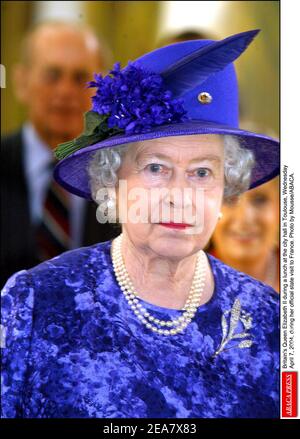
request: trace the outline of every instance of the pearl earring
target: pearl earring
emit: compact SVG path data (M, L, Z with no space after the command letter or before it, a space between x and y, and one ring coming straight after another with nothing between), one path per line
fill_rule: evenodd
M117 222L116 221L116 202L115 198L109 197L106 204L107 204L107 210L108 222L113 223Z
M114 209L116 205L115 199L111 198L110 197L107 201L107 208L110 209Z

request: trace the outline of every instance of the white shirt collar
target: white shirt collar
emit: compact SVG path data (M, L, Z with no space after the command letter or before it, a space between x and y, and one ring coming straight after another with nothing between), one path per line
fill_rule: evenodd
M34 127L29 121L23 127L22 134L25 147L25 166L27 173L31 175L35 175L45 171L52 161L54 157L53 152L49 146L41 139Z

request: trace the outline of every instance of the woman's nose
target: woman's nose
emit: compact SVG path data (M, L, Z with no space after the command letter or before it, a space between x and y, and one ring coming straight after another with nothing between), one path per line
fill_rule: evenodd
M235 211L235 216L234 214L235 219L241 222L245 223L249 223L255 220L255 210L248 201L242 197L237 204Z
M182 209L193 205L193 190L189 184L185 176L184 172L180 172L175 175L169 182L167 189L168 189L168 194L165 200L167 202L174 208Z

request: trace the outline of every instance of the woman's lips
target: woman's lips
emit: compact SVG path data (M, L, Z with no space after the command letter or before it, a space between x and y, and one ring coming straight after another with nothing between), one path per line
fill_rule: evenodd
M175 229L184 229L189 227L193 227L189 224L181 223L158 223L162 226Z

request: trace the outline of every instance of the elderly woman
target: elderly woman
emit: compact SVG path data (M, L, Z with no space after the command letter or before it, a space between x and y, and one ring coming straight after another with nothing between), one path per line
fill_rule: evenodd
M238 126L237 85L233 62L245 49L258 31L249 31L218 42L205 40L183 42L161 48L145 55L121 70L118 63L107 77L96 75L90 86L97 87L92 110L85 115L85 130L82 136L58 147L56 153L59 160L54 175L57 181L69 191L98 202L97 220L121 223L122 233L114 240L66 252L31 269L18 272L7 281L3 291L3 348L2 408L4 417L197 418L279 418L279 363L278 296L273 289L230 267L203 251L218 221L222 201L263 183L279 173L278 142L268 137L240 130Z

